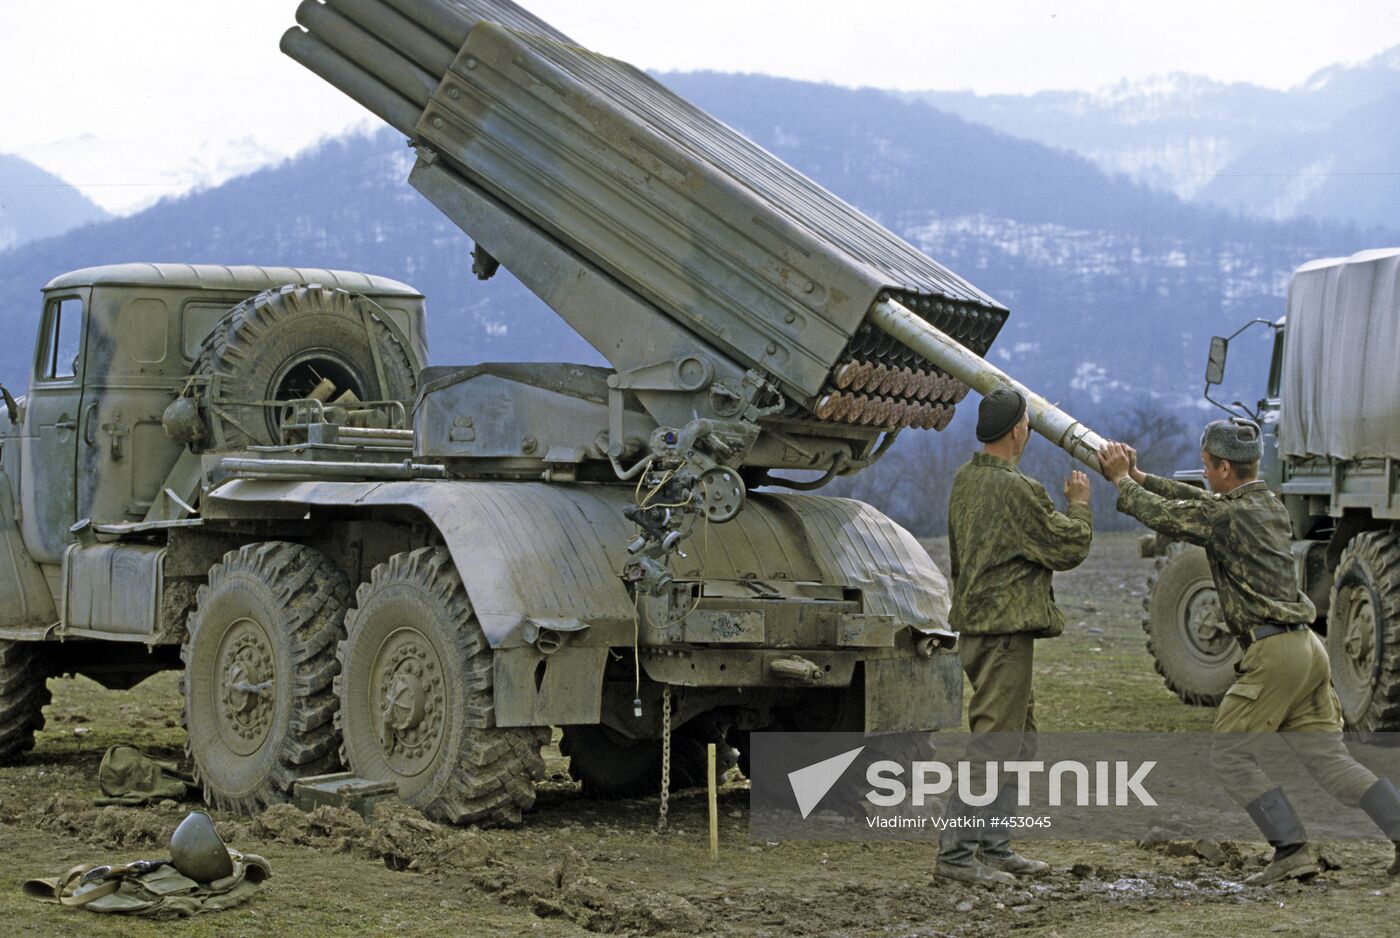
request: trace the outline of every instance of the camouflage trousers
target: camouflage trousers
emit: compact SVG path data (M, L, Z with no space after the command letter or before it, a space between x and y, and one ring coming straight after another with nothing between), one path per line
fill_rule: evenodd
M1251 734L1285 732L1284 740L1316 782L1344 805L1355 807L1377 779L1375 775L1351 757L1342 739L1343 722L1339 700L1331 686L1330 664L1324 645L1310 629L1283 633L1252 643L1236 667L1238 679L1228 690L1215 718L1211 760L1213 769L1231 796L1243 806L1276 787L1262 769L1251 749Z

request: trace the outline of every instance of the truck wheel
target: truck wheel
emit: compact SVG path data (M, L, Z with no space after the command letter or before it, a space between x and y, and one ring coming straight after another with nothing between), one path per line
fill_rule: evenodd
M323 378L335 385L332 399L349 390L361 401L398 400L410 406L417 393L416 374L422 366L402 332L378 315L370 301L342 290L315 285L289 285L259 294L233 308L205 339L194 373L216 380L207 416L213 448L220 450L279 444L281 413L277 408L259 406L253 402L305 399Z
M249 545L228 554L209 573L208 584L199 589L186 644L183 649L185 712L189 751L206 800L221 809L247 814L289 799L297 777L329 773L338 767L339 742L333 720L337 702L333 689L336 641L341 637L350 590L346 578L319 552L296 543L268 542Z
M570 758L569 775L580 783L585 796L593 798L625 798L655 795L660 791L662 747L660 739L632 739L604 725L578 725L564 728L560 745L560 753ZM717 743L717 777L735 764L739 754L725 740L724 735L702 717L674 730L672 736L670 790L675 791L703 786L707 783L707 743Z
M335 718L343 736L343 759L359 777L396 782L400 798L432 818L458 824L515 825L535 801L534 781L545 774L540 748L548 738L548 728L504 728L493 725L493 653L475 616L450 553L443 547L428 547L397 555L373 569L370 581L359 588L355 607L347 616L347 636L339 647L340 674L334 683L342 705Z
M1330 596L1327 643L1334 686L1340 700L1347 729L1364 732L1389 732L1400 728L1400 535L1392 531L1377 531L1358 534L1341 554Z
M1198 547L1178 544L1156 562L1156 569L1149 579L1144 628L1147 635L1147 649L1167 687L1188 705L1217 706L1235 679L1234 665L1240 655L1238 645L1226 628L1204 550Z
M47 676L39 649L30 642L0 642L0 765L12 764L34 747L34 734L44 726L43 708L52 699L46 684Z

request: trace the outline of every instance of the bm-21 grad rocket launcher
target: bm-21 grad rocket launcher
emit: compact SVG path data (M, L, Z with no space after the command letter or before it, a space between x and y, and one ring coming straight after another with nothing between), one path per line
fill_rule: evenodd
M991 298L634 68L588 52L512 4L495 0L330 0L303 3L282 47L408 136L418 155L409 182L474 239L475 272L489 278L502 263L593 345L612 367L503 364L426 368L425 299L411 286L360 272L278 267L130 263L69 271L44 287L29 395L6 399L0 422L0 713L0 764L33 747L51 674L80 673L124 689L161 670L181 669L190 756L208 802L249 814L350 773L393 790L435 820L513 825L533 803L543 744L554 729L586 794L643 795L704 779L708 742L744 767L753 730L903 732L958 725L962 683L945 579L915 538L868 504L801 491L872 465L904 428L945 428L968 391L1015 383L982 360L1009 313ZM1092 465L1098 437L1028 392L1035 428Z
M419 155L408 181L476 241L474 271L484 279L503 264L582 335L615 369L593 399L597 417L550 427L550 453L523 415L464 434L453 416L474 410L462 398L500 390L450 373L427 385L417 419L435 455L496 465L503 473L542 458L551 479L638 478L639 501L627 511L640 530L626 574L656 596L672 582L666 561L698 512L711 522L729 521L744 507L747 489L767 483L808 490L874 463L903 428L944 430L966 393L1010 384L1027 395L1033 428L1094 469L1099 437L982 359L1009 314L1005 306L634 67L589 51L511 2L487 0L306 0L282 42L282 50L408 136ZM539 368L521 368L497 380L548 391ZM772 475L780 469L820 470L816 482L794 482ZM529 418L558 423L545 407Z

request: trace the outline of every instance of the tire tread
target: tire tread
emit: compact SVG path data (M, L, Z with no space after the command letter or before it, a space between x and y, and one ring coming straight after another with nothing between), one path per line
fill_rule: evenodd
M395 585L407 585L432 598L456 627L454 637L467 693L467 711L459 718L476 732L467 733L465 749L456 761L447 784L418 807L427 817L456 824L505 827L517 826L535 801L534 781L544 776L545 766L540 750L550 734L547 727L506 728L495 726L492 669L494 653L487 642L451 556L446 548L433 546L398 554L373 569L370 580L358 588L355 606L347 616L347 633L336 653L340 665L334 688L339 697L348 692L345 681L357 636L368 618L361 612L371 595ZM335 719L341 740L341 760L352 765L345 741L345 708L336 710Z
M0 765L14 764L35 746L35 734L46 724L43 709L51 700L42 651L31 642L0 642Z
M187 730L191 723L190 666L192 641L202 622L212 592L234 576L248 576L269 590L286 617L271 626L285 630L291 642L293 704L288 734L281 740L277 764L267 782L250 795L236 796L222 791L191 740L185 747L194 764L194 776L207 802L220 809L242 814L254 814L274 803L289 801L296 778L329 773L339 768L339 738L334 716L339 704L332 687L337 669L334 648L343 631L350 590L346 578L323 554L307 546L286 542L259 542L230 552L209 571L208 584L200 587L181 654L187 668L180 685L185 701L184 721Z
M1347 729L1368 733L1392 732L1400 729L1400 531L1388 529L1359 533L1344 550L1336 568L1329 606L1330 610L1338 609L1342 583L1353 568L1358 568L1364 579L1374 587L1382 607L1375 612L1383 619L1382 629L1384 652L1366 712L1356 721L1347 721Z

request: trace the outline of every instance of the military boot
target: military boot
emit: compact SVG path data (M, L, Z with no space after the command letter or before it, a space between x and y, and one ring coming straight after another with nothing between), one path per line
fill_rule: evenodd
M1260 796L1246 806L1246 810L1275 851L1270 863L1265 869L1246 878L1244 883L1251 886L1265 886L1286 879L1306 879L1317 875L1319 870L1312 852L1308 846L1303 825L1281 788L1275 788Z
M974 822L981 816L955 797L950 799L944 818L952 822L943 831L940 838L940 848L935 869L937 877L978 885L1010 885L1016 882L1014 875L987 866L978 859L981 829L956 823L961 821Z
M1045 862L1024 857L1012 850L1008 827L989 823L987 828L982 830L978 857L983 864L995 870L1020 876L1039 876L1049 872L1049 865ZM1008 786L1001 789L991 808L993 818L1005 819L1019 814L1015 787Z
M1360 806L1395 846L1396 855L1386 872L1391 875L1400 875L1400 793L1389 779L1379 779L1362 797Z

